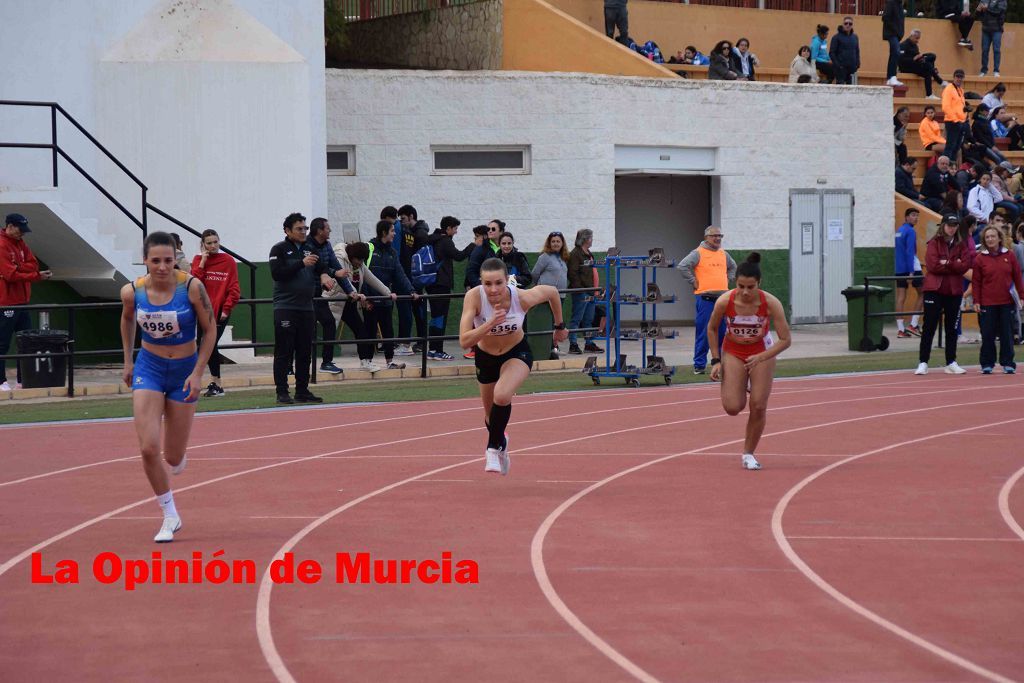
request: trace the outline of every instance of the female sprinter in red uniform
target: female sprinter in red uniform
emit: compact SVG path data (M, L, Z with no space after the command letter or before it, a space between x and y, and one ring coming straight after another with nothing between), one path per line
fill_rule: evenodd
M560 292L554 287L542 284L523 291L509 284L506 265L500 258L489 258L481 264L481 285L466 291L460 326L460 346L467 350L475 348L475 365L488 431L485 471L507 475L509 470L508 440L504 432L510 418L512 397L528 376L533 364L533 357L523 331L526 312L532 307L547 302L553 312L555 345L569 336L562 315Z
M182 523L175 506L161 452L173 474L179 474L186 466L185 454L204 370L216 342L214 311L203 284L197 279L176 268L175 242L167 232L151 232L144 241L143 254L148 274L124 286L120 292L123 306L120 325L124 357L123 381L132 389L134 421L146 475L163 512L163 522L154 539L157 543L170 542ZM133 351L137 325L141 330L141 349L134 360ZM197 326L202 332L202 340L197 349Z
M724 294L717 300L708 325L708 339L712 355L711 380L722 381L721 392L723 407L729 415L735 416L743 410L749 390L749 411L742 464L745 469L756 470L762 467L753 455L765 427L767 402L771 392L776 356L789 347L791 343L789 327L781 304L777 298L761 289L760 253L754 252L737 268L736 288ZM718 328L723 316L726 322L726 331L721 358L714 357L718 347ZM769 323L773 323L779 340L773 340L769 331Z

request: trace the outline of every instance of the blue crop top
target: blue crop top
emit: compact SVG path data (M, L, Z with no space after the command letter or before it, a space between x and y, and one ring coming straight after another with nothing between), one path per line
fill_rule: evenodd
M136 320L142 331L142 341L156 345L176 345L195 341L197 322L195 312L189 299L188 288L192 277L181 271L176 271L177 284L174 294L169 302L163 305L154 305L149 302L146 286L146 275L133 282L135 297Z

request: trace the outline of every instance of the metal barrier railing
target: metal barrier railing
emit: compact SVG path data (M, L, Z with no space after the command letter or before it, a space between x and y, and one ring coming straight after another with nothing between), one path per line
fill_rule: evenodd
M91 350L76 350L77 313L82 311L99 310L120 310L122 304L118 302L98 302L94 303L53 304L29 304L9 307L4 310L18 310L42 312L53 312L68 311L68 351L48 353L47 358L67 358L67 397L75 397L75 358L122 355L123 348ZM429 326L424 319L425 334L419 336L364 339L342 339L319 341L314 337L312 344L311 372L310 379L315 385L317 364L316 354L317 348L327 345L350 345L385 342L396 343L421 343L420 362L420 378L427 377L429 342L458 340L459 335L429 335ZM274 342L257 342L255 332L256 326L253 322L254 336L249 342L218 345L218 350L274 348ZM255 322L257 306L273 304L272 298L242 299L237 303L250 305L253 311L252 318ZM418 294L418 301L426 301L430 299L451 299L465 297L465 292L445 294ZM35 353L0 355L0 360L40 359L40 355ZM562 295L594 291L593 287L558 290ZM525 332L526 336L551 335L553 330ZM367 301L392 301L390 296L368 296ZM394 301L414 301L412 295L400 295ZM577 328L569 330L577 333L594 331L598 328ZM339 302L343 300L317 297L313 301Z
M870 304L871 298L865 291L863 321L865 333L868 328L868 320L871 318L891 318L901 317L909 315L924 315L924 310L906 311L890 311L870 312ZM914 276L905 276L887 275L885 276L865 276L863 280L865 288L869 287L872 282L894 282L900 280L913 279ZM942 349L943 345L943 325L939 324L936 331L937 339L936 346Z

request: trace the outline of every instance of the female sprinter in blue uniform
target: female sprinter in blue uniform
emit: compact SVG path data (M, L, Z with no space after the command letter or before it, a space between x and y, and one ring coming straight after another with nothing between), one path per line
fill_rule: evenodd
M489 258L481 264L481 285L470 289L465 295L460 327L460 346L467 350L475 348L475 365L488 431L485 471L507 475L509 470L508 440L504 432L510 418L512 397L528 376L533 364L533 357L523 331L524 314L532 307L547 302L553 314L555 344L565 340L568 335L562 314L560 294L556 288L541 284L531 289L521 290L509 284L506 265L500 258Z
M708 339L712 354L710 379L721 382L721 396L724 410L731 416L739 415L746 403L749 390L749 411L742 461L744 469L757 470L762 467L753 455L766 424L766 410L772 387L776 356L791 345L790 331L782 306L776 297L760 289L760 254L754 252L736 270L736 288L721 295L717 300L708 325ZM718 328L724 316L726 323L726 332L720 358L714 356L718 351ZM769 331L770 322L774 327L780 339L773 340Z
M123 381L132 388L134 421L145 471L165 518L154 540L159 543L170 542L182 523L175 506L166 471L161 460L161 427L163 423L162 453L172 472L178 475L186 466L185 454L204 369L216 342L216 332L212 304L201 281L175 268L175 244L171 235L163 232L149 233L144 243L143 252L148 274L123 287L120 294L123 306L120 326L124 357ZM133 355L136 323L142 329L141 348L133 364ZM196 336L197 322L203 333L201 346L197 351Z

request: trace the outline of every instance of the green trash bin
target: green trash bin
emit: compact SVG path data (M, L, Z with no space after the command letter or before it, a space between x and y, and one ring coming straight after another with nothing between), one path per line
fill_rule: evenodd
M553 319L550 308L547 304L541 304L530 309L527 313L524 331L538 331L551 330L553 325ZM535 361L549 360L552 354L553 342L551 333L544 335L533 335L527 336L528 343L531 349Z
M850 350L868 352L876 350L886 350L889 346L889 340L883 334L884 317L868 317L866 330L864 316L866 299L870 299L868 309L870 313L885 312L884 299L891 292L893 288L871 285L858 285L846 288L842 292L847 301L848 321L848 346Z

